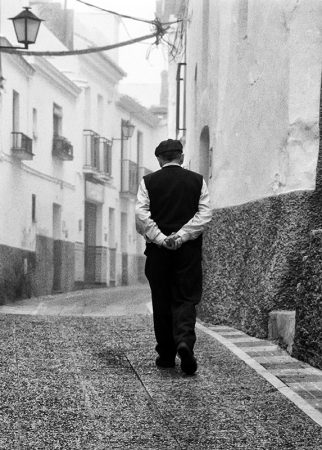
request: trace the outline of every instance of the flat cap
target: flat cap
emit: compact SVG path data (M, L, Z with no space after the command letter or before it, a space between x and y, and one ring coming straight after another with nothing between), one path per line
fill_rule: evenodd
M161 154L169 151L174 150L182 152L183 148L182 143L178 140L169 139L164 141L163 141L156 147L155 152L155 156L157 156L161 155Z

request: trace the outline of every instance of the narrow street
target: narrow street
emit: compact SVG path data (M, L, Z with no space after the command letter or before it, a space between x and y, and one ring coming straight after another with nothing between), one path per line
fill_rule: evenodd
M0 448L4 450L29 449L212 449L322 449L322 436L321 427L221 343L199 326L196 350L200 368L194 377L183 376L178 360L175 369L161 370L156 368L152 322L149 307L149 291L144 285L133 288L122 288L89 290L32 299L0 307L1 332L1 421Z

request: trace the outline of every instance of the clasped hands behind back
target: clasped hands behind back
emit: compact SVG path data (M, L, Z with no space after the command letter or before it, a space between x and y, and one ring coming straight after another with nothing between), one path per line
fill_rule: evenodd
M175 233L173 233L170 235L164 240L162 245L169 250L176 250L182 246L183 242L181 237Z

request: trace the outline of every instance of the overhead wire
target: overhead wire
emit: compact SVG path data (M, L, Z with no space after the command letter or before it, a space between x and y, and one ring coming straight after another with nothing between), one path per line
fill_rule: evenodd
M92 4L84 1L85 0L75 0L78 2L86 5L100 10L117 16L125 18L143 22L151 24L153 24L155 19L151 20L135 17L133 16L120 13L110 10ZM163 23L163 25L169 25L177 23L182 21L183 20L179 19L178 20L170 22Z
M175 21L163 23L156 17L155 19L151 20L143 19L119 13L99 7L81 0L75 0L86 5L123 18L135 20L147 23L153 26L155 30L153 33L124 41L118 43L95 47L90 47L82 49L51 51L33 51L22 49L18 49L14 47L10 48L0 48L0 52L14 54L36 56L67 56L80 55L98 52L106 51L134 44L153 38L155 38L154 45L158 46L160 42L164 42L169 45L172 52L174 46L167 40L164 37L172 24L178 24L184 20L182 18Z
M114 44L96 47L91 47L84 49L73 50L59 51L36 51L22 50L18 50L14 48L0 48L0 52L15 54L35 56L66 56L79 55L105 51L129 45L145 40L155 38L160 41L159 30L154 33Z

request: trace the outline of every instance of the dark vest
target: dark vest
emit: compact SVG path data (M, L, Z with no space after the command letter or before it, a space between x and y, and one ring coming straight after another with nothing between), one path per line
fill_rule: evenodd
M179 166L171 165L173 166L167 166L153 173L143 176L150 200L150 207L151 217L156 223L162 232L167 235L177 231L194 216L197 211L202 187L203 179L200 174L184 169Z

